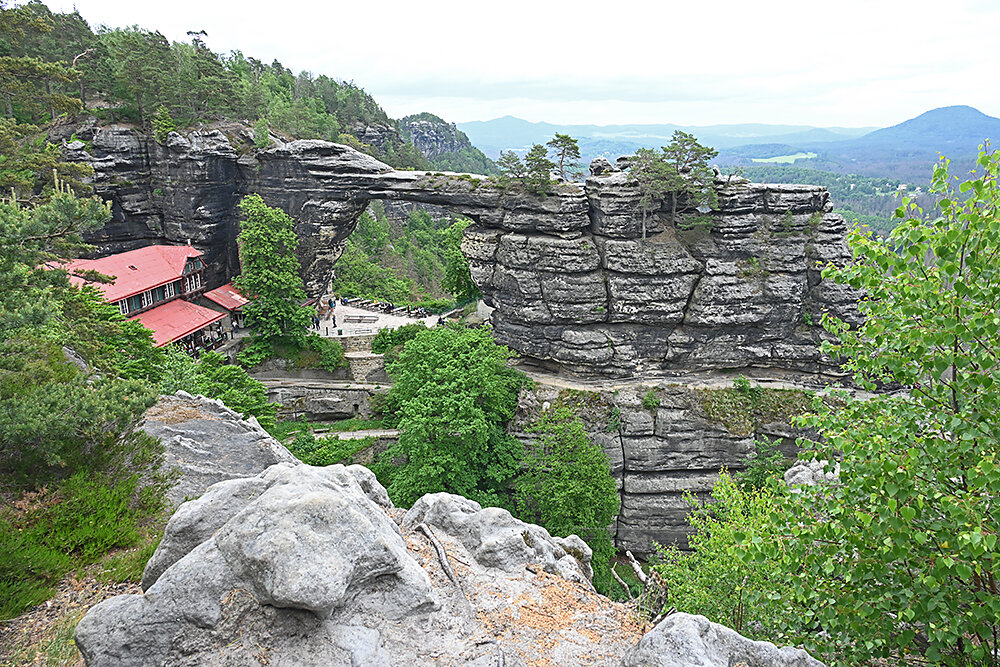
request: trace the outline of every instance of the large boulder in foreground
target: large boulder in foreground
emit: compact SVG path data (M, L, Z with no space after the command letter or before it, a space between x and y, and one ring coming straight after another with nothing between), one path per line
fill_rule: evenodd
M144 594L115 597L92 608L77 627L77 644L90 667L142 665L414 665L451 664L495 665L502 654L505 665L550 664L616 664L642 634L631 611L594 593L588 578L590 551L578 538L553 538L544 529L518 521L505 512L447 494L426 495L408 514L394 508L369 470L358 466L316 467L284 463L272 466L258 476L217 482L200 499L183 504L173 516L143 578Z
M789 647L779 648L769 642L753 641L742 636L730 628L711 622L703 616L676 613L669 616L643 637L635 648L629 651L622 662L622 667L732 667L739 664L745 667L823 667L823 663L816 660L803 650Z
M166 496L173 507L187 499L198 497L216 482L255 475L276 463L292 463L298 461L289 451L261 427L254 418L246 420L238 413L225 406L221 401L179 391L174 395L161 397L145 414L139 428L149 434L160 439L165 449L165 467L169 471L177 473Z

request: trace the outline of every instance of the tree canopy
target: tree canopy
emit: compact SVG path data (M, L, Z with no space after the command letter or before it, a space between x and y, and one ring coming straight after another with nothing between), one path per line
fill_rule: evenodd
M522 453L520 442L505 432L506 422L513 416L519 391L525 380L524 375L506 365L512 354L507 348L497 345L488 329L438 328L419 332L407 342L397 360L389 364L388 370L394 382L386 400L395 413L401 433L398 442L386 452L384 461L400 461L399 467L383 466L383 479L388 473L387 488L394 502L407 507L425 493L447 491L474 499L485 505L507 505L503 491L509 480L517 474Z
M860 387L901 386L903 391L862 398L844 397L842 405L819 404L803 424L816 429L823 441L809 443L811 456L840 463L839 483L785 495L772 516L782 539L762 542L747 535L745 549L748 560L780 559L791 584L789 602L801 605L798 637L809 646L853 665L877 658L904 660L909 655L936 664L998 664L1000 611L997 565L1000 554L1000 467L997 444L1000 431L1000 229L1000 160L995 152L982 151L973 176L956 187L944 158L935 170L931 189L940 196L936 215L928 216L907 201L895 214L902 221L885 240L859 230L850 236L855 262L845 267L825 267L824 276L862 291L863 324L856 330L827 314L823 324L840 339L827 350L843 358Z
M714 174L708 162L718 154L714 149L702 146L693 135L677 130L674 134L669 145L662 147L659 153L651 149L638 149L631 162L630 173L638 185L640 194L639 207L642 213L643 238L646 234L647 220L649 214L659 209L666 196L670 196L670 224L678 224L677 215L679 204L683 199L686 208L694 210L695 214L683 226L702 224L706 221L705 214L717 205L717 193L714 186Z
M556 156L556 161L555 165L559 172L560 176L563 180L567 180L567 172L571 178L575 179L580 177L582 173L579 168L579 160L581 156L577 140L567 134L556 133L553 139L547 142L546 146L553 150Z
M252 194L241 200L239 207L245 217L237 241L239 248L241 272L232 282L249 301L244 307L248 325L253 329L254 336L265 342L273 342L282 338L288 338L304 345L304 337L312 316L312 310L301 305L307 299L295 252L298 246L293 219L281 210L266 205L260 195Z

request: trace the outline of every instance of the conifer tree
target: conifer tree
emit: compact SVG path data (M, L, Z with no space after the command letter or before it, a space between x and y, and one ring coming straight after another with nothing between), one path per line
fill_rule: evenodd
M526 182L528 189L536 194L546 194L551 184L551 172L556 167L555 163L548 159L546 148L540 144L535 144L528 152L525 158Z
M580 149L579 151L578 141L567 134L556 133L553 139L545 144L554 151L556 155L556 166L562 179L566 180L568 172L571 177L578 178L582 173L579 168Z

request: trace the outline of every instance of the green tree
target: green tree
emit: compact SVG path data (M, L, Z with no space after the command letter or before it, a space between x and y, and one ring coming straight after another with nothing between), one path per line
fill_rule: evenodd
M555 163L548 159L546 148L540 144L535 144L528 152L525 157L525 181L529 190L540 195L547 193L551 184L551 172L556 167Z
M166 107L160 105L152 119L152 123L155 139L161 143L165 143L169 133L176 130L176 124Z
M0 47L0 96L6 105L6 116L29 122L40 119L43 114L53 121L60 114L80 110L80 101L60 91L60 85L77 81L78 72L58 62L49 61L30 53L26 44L53 30L51 16L43 16L30 7L7 8L0 5L0 33L3 37Z
M237 241L239 247L241 274L233 280L234 285L251 301L243 308L256 339L263 344L272 344L284 338L303 348L305 344L305 335L314 311L299 304L307 300L303 282L299 274L299 264L295 254L298 246L293 219L281 210L267 206L259 195L251 194L242 199L239 206L244 218Z
M639 192L638 204L642 213L642 238L646 239L647 231L647 221L650 214L659 209L668 191L676 183L672 173L662 155L651 149L639 148L632 158L629 167L631 176L637 181Z
M718 205L717 194L714 185L714 173L709 163L719 153L714 149L701 145L693 135L678 130L673 133L671 143L662 148L664 160L669 167L670 179L669 189L671 194L671 224L675 224L679 195L683 195L689 207L704 213Z
M571 178L579 178L582 173L579 168L580 150L579 151L578 141L567 134L556 133L553 139L545 144L554 151L556 156L556 163L560 176L563 180L567 180L567 170Z
M457 221L445 231L445 246L444 250L445 274L442 283L442 287L453 295L458 302L467 302L475 300L481 296L481 292L472 279L468 260L461 250L461 244L464 232L472 224L471 220L464 219Z
M614 551L608 528L619 507L619 496L615 482L610 473L611 464L607 454L590 440L580 419L566 407L558 407L543 413L528 430L537 437L526 449L523 471L516 480L517 514L521 519L538 523L557 536L580 535L594 551L595 580L600 575L609 581L608 562Z
M779 547L767 549L747 539L748 559L783 559L794 602L804 605L803 622L826 633L828 643L813 631L801 637L809 645L821 644L846 664L860 664L872 658L919 659L936 664L999 665L1000 593L996 570L1000 557L1000 463L997 458L1000 429L1000 262L1000 158L983 150L971 178L955 188L946 159L935 169L931 189L940 196L937 216L927 217L907 202L895 212L900 223L885 240L855 230L850 239L856 262L844 267L826 267L824 276L862 291L863 324L855 329L827 314L823 324L840 339L827 350L844 358L857 383L870 390L886 383L906 388L903 394L878 395L864 400L847 397L835 408L819 404L803 424L817 429L824 442L812 443L813 456L840 462L839 484L789 494L774 516L783 538Z
M269 148L271 146L270 129L268 121L265 117L260 117L253 127L254 144L257 149L262 150Z
M525 380L524 375L506 365L512 354L507 348L496 344L489 330L440 327L419 333L407 342L399 358L387 368L394 382L386 399L398 421L400 438L385 454L378 471L395 503L407 507L425 493L447 491L474 499L485 505L504 505L505 488L518 471L522 452L520 442L505 432L505 425L515 412L518 393Z
M525 180L527 175L524 164L517 154L512 151L501 151L497 163L500 174L498 178L500 184L503 188L507 188L516 182L523 185L527 185Z
M709 505L690 494L684 498L693 509L687 519L694 531L684 550L675 546L659 547L651 565L665 584L665 606L682 612L701 615L753 638L767 640L777 640L788 625L796 622L800 609L788 603L786 572L778 560L746 562L741 558L740 542L744 536L751 535L772 547L778 544L778 535L772 519L776 495L781 493L777 475L768 476L767 482L755 488L744 484L723 471L712 490Z

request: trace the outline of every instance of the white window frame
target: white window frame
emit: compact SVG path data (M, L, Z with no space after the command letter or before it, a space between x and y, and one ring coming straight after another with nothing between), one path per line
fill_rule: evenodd
M174 283L167 283L164 287L164 291L165 299L175 296L175 287Z
M128 298L121 300L117 304L121 314L126 315L130 313L129 307Z
M150 290L142 293L141 298L141 302L142 308L146 308L153 305L153 292Z

